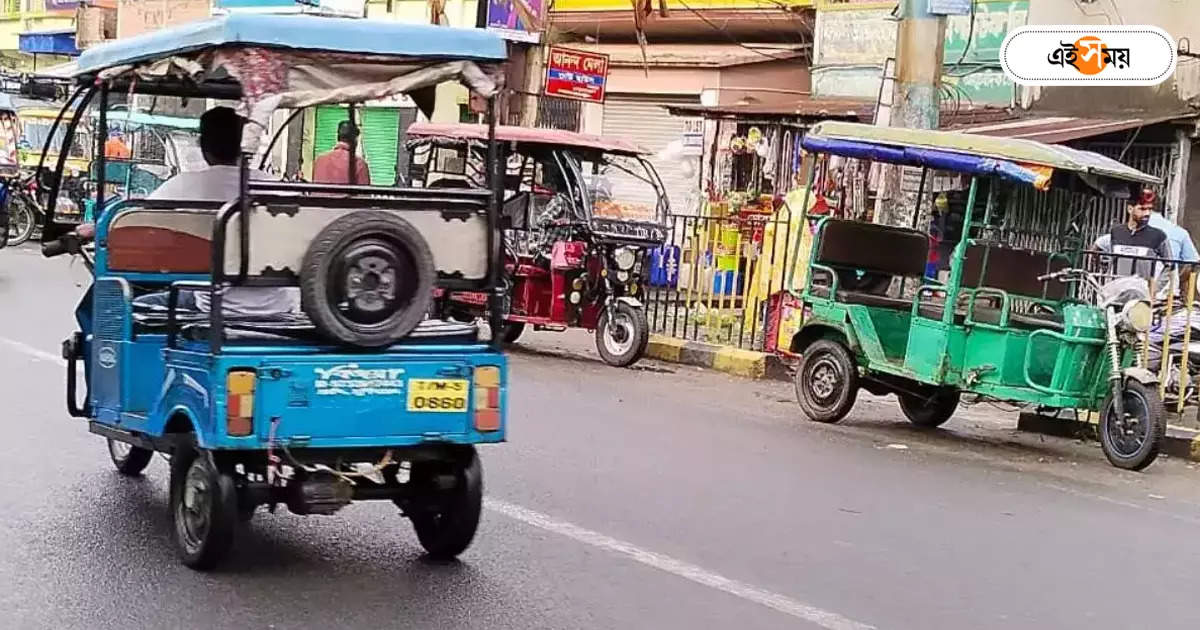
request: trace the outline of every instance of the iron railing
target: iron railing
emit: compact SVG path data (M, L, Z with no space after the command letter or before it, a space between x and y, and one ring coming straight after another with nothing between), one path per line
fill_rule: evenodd
M792 252L802 227L807 230L807 223L799 212L794 215L786 204L772 215L744 216L740 219L675 215L670 215L667 243L648 254L649 281L646 288L648 315L652 331L671 337L762 351L765 347L767 308L770 297L784 289L795 257Z

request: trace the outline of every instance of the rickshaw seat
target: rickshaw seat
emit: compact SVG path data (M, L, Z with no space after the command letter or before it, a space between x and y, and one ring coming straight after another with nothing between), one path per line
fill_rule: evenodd
M822 225L814 261L818 264L836 269L860 270L877 276L890 277L923 277L929 250L929 238L917 230L855 221L828 219ZM878 293L839 288L836 295L837 301L887 308L902 309L911 308L911 299L896 298ZM811 293L823 297L828 297L829 287L812 286Z
M1057 258L1053 259L1046 253L1006 247L992 247L976 244L968 247L962 277L962 286L972 288L988 288L1002 290L1011 294L1041 298L1045 294L1046 299L1059 300L1066 296L1067 286L1059 282L1044 282L1037 280L1038 276L1067 267L1067 261ZM987 251L987 265L985 270L982 262Z
M108 267L111 271L161 273L206 273L210 271L212 254L211 237L215 211L196 211L177 213L148 210L134 210L117 215L110 224L107 237Z

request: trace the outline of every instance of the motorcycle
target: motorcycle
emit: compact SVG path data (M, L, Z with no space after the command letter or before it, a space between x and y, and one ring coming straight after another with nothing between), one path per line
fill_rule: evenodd
M7 193L4 202L8 216L7 245L19 245L27 241L40 231L45 215L41 192L42 188L35 173L30 173L16 178L7 185ZM56 208L56 221L64 223L78 223L82 221L83 200L88 197L88 185L86 179L76 173L64 176L58 195L58 204Z

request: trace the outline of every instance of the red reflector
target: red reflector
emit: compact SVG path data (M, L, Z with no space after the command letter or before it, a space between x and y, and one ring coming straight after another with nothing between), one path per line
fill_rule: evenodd
M227 420L227 433L231 436L249 436L252 432L252 418L248 417L229 417Z
M484 409L475 411L475 428L479 431L484 432L497 431L500 427L500 412L495 409Z

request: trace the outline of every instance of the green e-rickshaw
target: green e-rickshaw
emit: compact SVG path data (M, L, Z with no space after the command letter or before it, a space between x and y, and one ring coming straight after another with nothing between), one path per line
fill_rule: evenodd
M953 242L948 272L941 280L925 277L931 244L928 231L825 216L817 223L805 278L799 291L805 317L789 348L800 356L794 380L799 403L810 420L836 423L850 411L860 387L876 394L897 394L903 413L916 425L937 426L950 419L964 395L1051 410L1098 410L1101 445L1112 465L1139 471L1155 460L1167 423L1154 374L1137 363L1138 336L1148 329L1152 317L1146 280L1136 277L1106 281L1093 270L1078 223L1102 203L1115 208L1139 186L1160 183L1157 178L1095 153L1030 141L949 132L877 127L851 123L823 122L811 128L802 145L815 159L813 177L831 157L907 167L920 171L921 191L927 180L958 182L965 204L958 238Z

